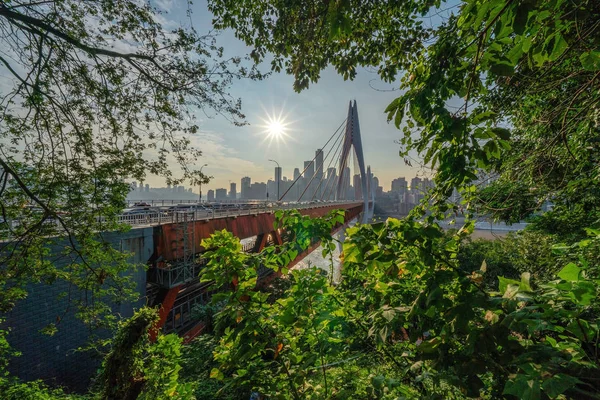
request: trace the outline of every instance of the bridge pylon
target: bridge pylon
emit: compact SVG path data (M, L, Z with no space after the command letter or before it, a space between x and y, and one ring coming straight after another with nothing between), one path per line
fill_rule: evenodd
M360 130L358 112L356 100L354 102L350 101L345 130L345 135L340 159L339 170L339 178L336 193L336 200L346 200L346 195L347 185L344 183L350 181L350 177L344 176L349 173L346 169L351 151L353 148L359 166L361 186L361 191L364 203L363 223L368 223L369 200L370 196L368 188L368 179L365 166Z

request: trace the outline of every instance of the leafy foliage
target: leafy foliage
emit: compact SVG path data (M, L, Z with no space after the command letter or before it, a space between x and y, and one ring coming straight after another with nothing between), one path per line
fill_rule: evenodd
M193 164L202 153L191 145L191 137L198 132L197 113L219 114L236 124L244 124L241 102L227 93L234 78L261 78L254 68L243 67L241 57L225 58L213 35L202 35L192 28L164 26L162 13L151 1L90 1L59 0L36 2L12 0L0 3L0 46L3 50L0 63L5 78L0 101L0 269L0 311L6 312L27 295L25 288L28 283L64 281L81 291L81 296L73 295L68 306L94 328L110 321L103 320L110 312L107 302L127 301L134 294L124 272L133 268L126 254L112 247L101 232L127 229L116 222L130 188L125 179L144 180L147 174L160 175L173 185L184 180L205 181L209 178L195 170ZM59 259L64 265L58 268L54 260Z
M597 259L587 259L586 247L599 245L597 235L568 248L572 255L579 254L577 261L562 264L548 280L530 283L530 272L523 272L518 279L498 277L498 285L488 289L483 284L486 268L470 270L458 258L459 245L468 233L462 232L448 238L436 224L388 219L385 223L358 226L348 229L344 248L341 284L334 287L319 269L292 271L294 283L281 299L272 304L267 303L268 294L258 291L252 270L240 276L236 290L217 297L228 301L220 316L230 321L214 353L218 366L212 370L211 377L224 382L224 387L281 398L336 398L350 388L366 398L382 398L402 396L484 397L494 398L513 395L522 398L556 397L562 395L594 396L595 376L600 368L597 356L599 328L596 319L599 311ZM226 276L225 271L231 271L222 258L214 258L212 276ZM211 253L210 257L227 254L230 261L237 241L231 237L230 250ZM546 255L548 264L563 262L560 253L551 258L543 246L539 253ZM521 247L532 246L535 241L528 239ZM351 381L342 384L340 374ZM373 376L367 372L377 369L379 373ZM226 245L221 237L219 250Z
M189 399L193 398L193 385L189 383L179 383L179 378L181 350L181 339L174 334L166 335L159 334L155 343L149 342L149 332L158 319L158 313L153 309L145 308L136 312L133 317L121 323L117 335L110 341L111 349L105 358L102 368L96 383L99 398L130 399L145 399L170 398Z
M211 10L217 15L216 26L233 28L238 36L253 48L259 61L267 51L273 54L272 69L279 70L284 64L288 73L294 74L296 91L307 87L309 80L316 81L321 70L331 64L345 77L354 78L357 66L374 66L383 80L392 80L401 68L400 87L403 93L386 108L388 120L402 130L400 156L417 151L425 165L435 170L436 191L433 195L433 210L443 213L449 210L445 200L457 187L467 203L466 210L473 211L473 200L495 199L485 209L508 221L513 221L529 213L548 200L587 217L577 232L598 222L598 108L600 92L598 84L598 8L595 1L468 0L457 2L410 1L406 2L376 1L313 1L294 4L278 1L244 1L210 0ZM499 174L498 190L477 196L476 179L481 171ZM435 26L424 28L425 15L440 20ZM416 213L426 213L422 207Z

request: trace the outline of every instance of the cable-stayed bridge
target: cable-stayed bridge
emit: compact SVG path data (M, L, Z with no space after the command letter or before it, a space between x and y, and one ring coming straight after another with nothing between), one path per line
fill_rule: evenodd
M282 244L288 239L287 233L274 229L275 211L282 209L296 209L302 214L317 218L339 208L345 212L345 224L355 220L368 222L373 214L375 188L371 182L372 175L364 160L356 102L351 102L347 116L339 127L327 140L301 174L278 195L278 201L247 203L238 207L221 207L184 210L156 210L137 215L123 215L120 220L133 226L128 232L108 232L102 235L111 245L132 254L130 262L147 265L147 269L131 273L141 297L139 303L114 305L113 309L125 317L131 315L133 310L145 304L159 308L160 322L156 328L168 332L176 332L189 340L196 336L203 328L192 317L192 308L209 300L211 295L206 284L200 282L198 277L204 263L199 242L216 231L225 229L241 239L246 252L259 252L267 246ZM11 345L23 354L11 363L10 371L24 380L51 379L75 388L83 383L79 379L90 379L98 366L83 353L73 352L76 348L84 345L89 333L86 327L70 313L65 315L68 300L56 298L61 293L71 289L57 282L50 286L28 288L32 294L17 304L7 317L7 323L11 328ZM56 336L46 336L39 332L61 314L61 329ZM291 268L320 245L314 242L307 250L289 263ZM261 277L266 278L272 271L265 268Z
M279 194L277 203L248 204L244 207L182 212L176 212L166 217L152 216L150 220L140 221L141 224L154 224L154 249L149 265L147 296L150 304L161 307L159 327L168 332L177 331L191 340L199 331L201 326L193 326L192 309L195 304L206 302L211 295L206 290L207 285L199 282L198 273L203 267L199 253L199 242L218 230L226 229L244 241L244 249L249 252L260 252L265 246L281 244L286 240L286 233L273 230L274 212L280 209L298 209L301 214L317 217L325 215L332 210L339 209L345 210L345 223L358 218L365 223L372 217L374 202L374 190L371 180L370 167L365 166L356 102L350 102L347 117L316 154L284 192ZM308 252L301 253L291 263L292 267L319 245L315 243ZM331 165L338 166L339 175L333 172ZM354 185L350 185L350 176L354 176ZM289 198L296 201L281 201ZM354 193L348 193L353 186ZM265 269L265 274L272 272Z

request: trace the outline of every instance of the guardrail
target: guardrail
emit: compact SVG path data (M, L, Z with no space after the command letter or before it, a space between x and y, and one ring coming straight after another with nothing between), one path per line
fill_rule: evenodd
M129 215L125 214L119 217L119 222L135 226L149 226L160 225L169 223L188 222L199 220L208 220L218 218L247 215L252 215L262 213L270 213L279 210L320 208L333 206L339 204L363 204L355 201L340 201L336 202L327 202L307 204L295 203L291 203L279 205L272 203L254 204L238 208L221 208L188 210L150 210L146 212L141 212Z

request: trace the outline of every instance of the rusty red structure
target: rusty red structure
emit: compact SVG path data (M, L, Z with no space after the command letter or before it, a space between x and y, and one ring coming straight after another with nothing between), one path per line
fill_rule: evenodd
M155 226L153 232L154 252L149 262L147 296L150 305L159 306L160 321L150 335L154 338L158 331L175 332L190 340L201 332L202 325L195 324L191 314L193 306L207 302L211 295L207 284L200 282L198 276L204 264L201 255L200 242L215 232L225 229L241 239L253 238L244 246L244 250L250 252L259 252L269 245L282 244L284 240L278 231L274 230L275 215L272 211L254 214L233 216L203 220L186 220L184 215L176 222ZM364 210L362 202L351 203L314 205L316 207L297 210L303 215L314 217L321 217L333 210L341 209L345 211L345 223L358 217ZM319 245L315 243L306 251L299 254L295 260L291 261L290 266L294 266ZM266 269L265 274L273 272Z

